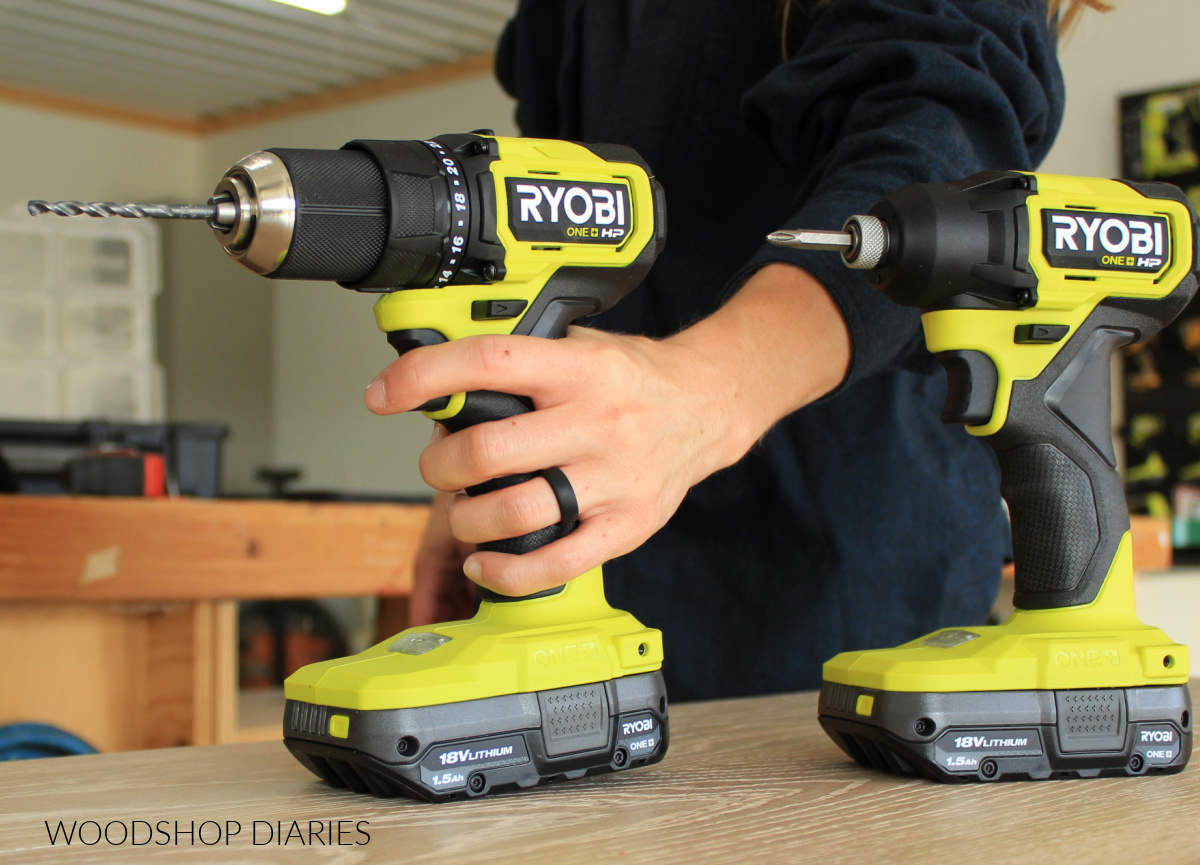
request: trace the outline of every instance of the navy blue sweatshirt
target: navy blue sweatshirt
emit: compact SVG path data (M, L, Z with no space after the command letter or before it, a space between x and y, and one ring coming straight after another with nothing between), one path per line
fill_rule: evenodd
M849 327L854 352L849 374L837 391L780 421L744 459L695 486L668 524L639 549L605 566L609 598L665 633L667 687L675 700L706 699L818 687L822 662L839 651L895 645L942 626L983 623L993 599L1009 541L995 459L985 444L939 421L946 388L943 370L924 348L917 311L893 306L834 255L766 246L763 236L780 227L840 228L847 215L866 212L877 197L908 183L954 180L984 169L1031 169L1046 155L1061 121L1063 87L1044 3L1036 0L844 0L796 6L789 18L785 63L779 0L523 0L497 51L497 77L518 102L517 119L524 135L628 144L641 152L665 187L669 218L667 246L644 284L613 309L584 323L615 331L665 338L715 310L749 275L768 262L789 262L808 270L830 291Z

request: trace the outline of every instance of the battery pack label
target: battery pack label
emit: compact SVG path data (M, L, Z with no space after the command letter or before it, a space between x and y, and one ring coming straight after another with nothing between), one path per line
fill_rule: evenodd
M466 787L469 775L474 772L528 762L529 758L523 736L515 735L434 747L421 762L421 776L423 783L435 790L444 791Z
M1142 755L1144 761L1151 765L1166 765L1172 763L1179 756L1181 745L1181 735L1171 725L1141 726L1134 731L1134 752Z
M534 177L506 178L510 227L517 240L541 243L585 243L619 245L625 242L633 229L628 187L620 183L573 181Z
M625 749L632 760L653 754L661 742L661 733L660 724L653 714L647 712L621 716L618 720L618 729L617 746Z
M1041 756L1043 752L1039 730L1032 728L993 728L989 729L947 730L935 743L936 760L947 771L975 772L981 761L988 757L1023 756Z

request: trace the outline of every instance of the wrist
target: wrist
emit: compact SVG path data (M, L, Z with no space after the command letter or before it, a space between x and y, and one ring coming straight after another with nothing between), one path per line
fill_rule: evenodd
M709 413L720 436L722 445L708 448L714 471L738 461L777 421L836 389L848 374L851 360L851 338L838 306L822 285L807 272L790 264L773 263L754 273L724 308L664 342L688 358L696 372L695 386L704 388L709 398Z
M745 389L737 360L724 355L703 330L694 327L658 343L667 358L667 366L677 372L673 377L683 395L681 402L694 433L692 438L695 454L691 462L693 476L687 486L694 485L708 476L737 462L753 447L769 424L762 427L754 412L747 412L743 397Z

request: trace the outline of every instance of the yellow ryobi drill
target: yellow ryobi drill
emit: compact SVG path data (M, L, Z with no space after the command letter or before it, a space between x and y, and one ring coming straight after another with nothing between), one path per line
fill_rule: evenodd
M1015 564L1015 612L1003 625L944 629L892 649L841 653L826 663L818 713L824 729L849 756L867 767L947 781L984 781L1177 773L1188 763L1192 739L1187 650L1135 616L1129 521L1111 435L1110 357L1117 347L1149 338L1174 319L1196 293L1200 241L1196 215L1179 189L1168 185L1013 172L986 172L951 184L914 184L884 197L864 216L851 216L841 231L780 231L769 238L785 246L836 250L890 300L921 309L926 342L947 370L949 387L943 422L961 424L996 450L1010 516Z
M645 162L628 147L500 137L481 131L413 141L352 141L339 150L272 149L252 154L229 169L206 205L29 202L33 214L206 219L230 257L254 272L277 279L335 280L348 289L383 293L374 308L378 326L398 352L477 334L518 334L562 338L573 319L608 309L640 283L665 242L665 198ZM662 675L662 635L606 604L599 566L561 587L516 599L485 591L473 619L411 629L356 656L305 666L286 680L285 744L301 763L332 785L380 795L403 794L430 801L457 799L659 762L668 747L667 701ZM520 396L482 391L450 395L421 408L452 431L530 411L531 401ZM566 513L562 524L481 547L522 554L571 532L577 515ZM466 492L476 495L531 479L530 474L495 479Z

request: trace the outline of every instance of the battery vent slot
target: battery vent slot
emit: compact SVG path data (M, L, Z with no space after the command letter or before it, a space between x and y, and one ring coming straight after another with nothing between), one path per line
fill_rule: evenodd
M851 686L840 683L830 682L824 682L822 688L822 695L826 708L830 711L853 716L855 703L856 689Z
M291 703L291 708L289 724L291 732L312 735L328 735L328 707L324 706L296 701Z

